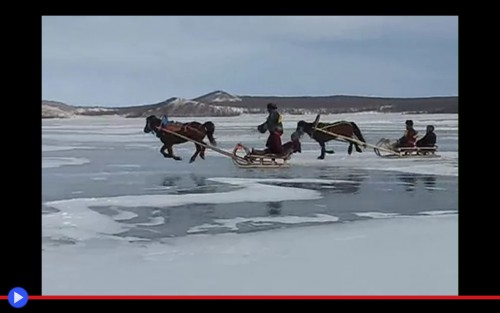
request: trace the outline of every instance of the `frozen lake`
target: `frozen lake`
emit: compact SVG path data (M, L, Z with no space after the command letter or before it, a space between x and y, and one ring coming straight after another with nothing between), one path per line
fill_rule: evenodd
M417 131L423 136L427 124L435 125L440 157L433 159L381 159L370 149L348 156L346 143L332 141L326 145L336 152L319 161L320 146L306 135L302 139L302 153L294 154L287 169L239 169L226 157L207 149L206 160L188 161L194 150L192 142L174 146L175 151L183 160L164 159L159 152L161 142L152 135L143 133L145 119L128 119L116 117L86 117L64 120L43 120L42 139L43 294L458 294L458 114L411 115L371 113L323 115L322 122L345 120L356 122L368 143L374 144L382 137L395 139L403 135L405 119L413 119ZM265 120L264 114L221 118L179 118L178 121L213 121L219 149L231 150L237 142L261 149L268 136L256 132L256 126ZM287 141L299 120L313 121L315 116L284 115L285 132L283 142ZM300 278L301 284L292 284L293 277Z

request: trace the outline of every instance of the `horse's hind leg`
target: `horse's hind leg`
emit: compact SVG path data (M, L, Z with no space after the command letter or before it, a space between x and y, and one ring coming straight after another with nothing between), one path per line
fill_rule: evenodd
M353 144L352 141L349 145L348 150L348 155L351 155L352 153L353 148Z
M172 146L169 146L167 149L170 156L171 157L175 160L180 161L178 160L182 160L182 158L174 155Z
M189 163L190 163L194 162L196 158L201 151L201 146L197 144L195 144L196 150L192 157L191 158Z
M362 151L358 144L356 143L354 143L356 151L360 153L362 152Z

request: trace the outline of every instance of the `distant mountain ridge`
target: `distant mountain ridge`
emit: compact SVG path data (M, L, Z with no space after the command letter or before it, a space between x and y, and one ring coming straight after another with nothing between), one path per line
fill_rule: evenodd
M266 113L266 105L270 102L276 103L281 113L295 114L318 113L338 113L372 111L385 112L430 113L458 113L458 96L442 97L400 98L369 97L340 95L328 96L237 96L218 90L193 99L188 99L173 97L159 103L121 107L93 107L75 106L55 101L42 100L42 118L68 118L79 115L117 115L127 117L146 117L150 115L158 115L167 114L173 117L218 116L235 116L245 113Z
M226 92L219 90L204 95L194 99L192 99L199 102L210 103L229 103L240 102L243 100L237 96L232 95Z

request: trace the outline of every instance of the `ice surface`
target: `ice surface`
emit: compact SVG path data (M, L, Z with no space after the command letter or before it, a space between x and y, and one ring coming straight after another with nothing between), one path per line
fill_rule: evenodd
M171 239L162 244L117 243L112 247L86 247L84 254L81 246L47 247L43 254L43 294L116 295L347 295L458 295L458 226L457 215L445 215L440 217L419 217L384 220L370 220L363 222L277 230L245 234L199 235Z
M356 182L345 180L332 180L322 179L300 178L229 178L219 177L217 178L209 178L209 180L215 181L223 183L239 185L246 186L249 184L263 182L273 182L294 183L315 183L322 184L345 183L354 183Z
M80 165L85 164L90 162L89 160L85 158L67 157L43 157L42 160L42 168L52 168L59 167L67 165Z
M95 149L95 147L89 146L73 146L53 145L42 145L42 152L62 151L68 150L85 149Z
M161 225L165 223L165 218L161 216L156 216L158 217L154 217L148 222L140 223L136 223L137 226L156 226Z
M363 212L361 213L354 213L355 215L363 217L368 217L376 219L379 218L390 218L399 216L401 214L395 213L391 213L373 212Z
M185 159L179 162L164 158L159 154L160 142L155 136L143 133L145 118L127 119L116 117L79 117L68 120L42 120L43 233L43 294L399 294L457 294L458 288L457 182L458 172L458 114L423 114L373 113L322 115L321 121L330 122L342 120L355 121L369 143L375 144L380 138L397 139L403 134L405 119L413 119L417 130L422 135L427 124L434 124L438 137L438 159L386 159L376 156L372 149L347 156L347 143L329 142L326 147L336 152L319 161L320 146L306 135L302 139L302 153L293 154L288 170L237 169L227 158L207 149L207 158L190 164L186 160L195 151L192 143L176 145L174 151ZM263 148L267 135L256 132L256 126L265 120L266 114L233 117L175 118L179 122L212 120L216 126L215 136L220 148L230 151L238 141L250 147ZM285 115L283 142L287 141L299 120L313 121L316 115ZM201 232L218 232L221 227L222 234L197 234Z
M268 217L242 218L241 217L232 219L216 219L214 224L205 224L193 227L188 230L188 233L194 233L203 232L210 228L217 228L224 227L234 231L238 230L238 224L243 223L251 223L257 225L264 223L278 223L287 224L310 223L314 223L335 222L339 220L337 217L324 214L315 214L315 217L284 216Z
M114 220L119 221L129 220L134 218L138 216L139 215L133 212L125 211L121 211L121 212L114 216Z
M292 166L298 165L315 167L320 166L337 166L360 169L377 170L393 171L418 174L426 174L452 176L458 176L458 154L455 152L439 152L440 157L430 159L403 159L386 159L378 157L373 153L368 150L360 154L356 153L350 156L343 150L337 151L335 155L327 155L324 160L318 160L319 149L316 151L308 151L301 154L295 154L289 162Z
M366 217L376 219L382 219L391 218L398 217L396 218L404 217L406 218L410 216L394 213L372 212L361 212L359 213L353 213L356 215L362 217ZM443 210L441 211L423 211L418 213L418 214L423 215L442 216L440 215L456 214L459 212L455 210Z
M442 211L426 211L420 212L420 214L427 215L435 215L452 214L456 214L459 212L455 210L444 210Z

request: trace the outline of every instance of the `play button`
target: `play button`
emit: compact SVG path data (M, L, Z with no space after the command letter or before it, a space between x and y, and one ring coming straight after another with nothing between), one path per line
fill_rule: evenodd
M10 305L15 308L21 308L25 306L28 300L28 296L27 291L20 287L16 287L11 290L8 295L8 300Z

